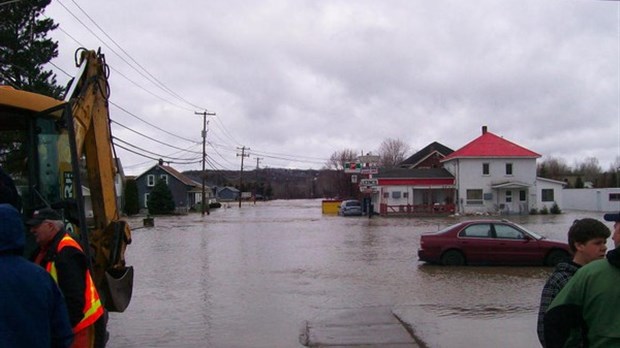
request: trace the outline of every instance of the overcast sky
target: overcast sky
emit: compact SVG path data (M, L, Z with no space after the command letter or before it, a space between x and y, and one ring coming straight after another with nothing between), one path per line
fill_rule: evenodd
M127 143L117 143L153 158L168 156L178 170L201 169L202 117L194 114L207 109L218 115L208 118L207 168L239 169L241 146L250 148L243 169L262 167L320 169L333 152L349 148L361 153L376 152L384 139L400 139L411 146L407 157L435 140L455 150L479 136L483 125L496 134L547 157L562 158L569 166L593 156L606 171L620 154L620 2L591 0L510 0L296 1L198 0L170 1L119 0L93 1L54 0L44 13L61 25L51 36L59 42L59 57L53 61L59 82L64 85L75 71L73 55L78 46L102 50L111 69L113 135ZM136 175L155 164L154 160L117 148L127 174ZM139 133L175 147L169 147L137 134Z

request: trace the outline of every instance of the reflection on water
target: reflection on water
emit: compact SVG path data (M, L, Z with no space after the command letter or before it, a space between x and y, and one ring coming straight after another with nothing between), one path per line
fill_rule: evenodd
M299 347L298 336L302 322L339 309L375 306L419 305L426 315L442 319L441 330L461 331L465 322L476 320L515 320L518 328L514 334L535 337L535 316L542 286L551 269L540 267L441 267L419 263L416 255L420 234L442 228L467 217L420 218L342 217L321 214L320 200L263 202L217 209L203 217L198 214L174 217L156 217L154 229L136 229L127 254L128 262L136 268L134 296L126 313L112 313L109 328L111 335L109 347ZM551 238L563 239L572 221L583 215L563 214L556 216L509 217L514 221ZM481 337L472 337L470 342L490 342L504 337L505 333L490 330ZM129 220L132 225L139 226L141 219ZM424 332L434 336L433 328ZM585 214L599 219L599 214ZM447 337L443 343L451 345Z

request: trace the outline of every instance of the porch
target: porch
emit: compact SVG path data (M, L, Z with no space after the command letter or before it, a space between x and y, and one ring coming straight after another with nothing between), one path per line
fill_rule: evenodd
M379 214L382 216L393 216L397 215L404 216L404 215L415 216L442 215L447 215L455 213L455 204L450 203L446 204L439 203L431 204L402 204L390 205L386 203L381 203L379 207Z

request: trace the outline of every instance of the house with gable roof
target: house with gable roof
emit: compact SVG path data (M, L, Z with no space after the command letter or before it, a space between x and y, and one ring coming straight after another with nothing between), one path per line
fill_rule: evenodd
M378 174L372 175L378 184L373 190L366 190L367 196L371 194L374 210L382 215L394 215L443 214L455 212L454 198L455 192L454 176L442 167L440 160L454 151L438 142L433 142L400 163L397 168L381 168Z
M139 205L142 209L146 210L149 195L158 180L164 180L168 186L172 194L175 205L175 211L178 213L183 213L187 211L198 203L202 202L202 185L193 180L170 166L166 165L165 166L162 160L135 178L138 190ZM204 193L207 197L207 201L213 197L212 189L207 186Z
M455 177L456 187L456 203L458 212L467 214L482 213L527 214L533 209L551 208L555 202L561 209L563 182L536 177L536 160L542 156L539 154L490 132L483 126L481 135L464 146L450 154L441 160L442 166Z
M440 143L435 141L417 152L399 164L400 168L414 169L431 168L442 168L443 166L440 161L455 151Z

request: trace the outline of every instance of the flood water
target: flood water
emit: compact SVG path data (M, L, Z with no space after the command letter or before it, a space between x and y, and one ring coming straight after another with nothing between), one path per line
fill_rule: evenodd
M512 320L517 324L510 334L515 347L532 347L536 342L536 316L541 288L552 269L544 267L446 267L426 265L416 260L420 234L450 225L466 217L421 218L343 217L321 214L321 200L297 200L247 203L240 208L236 204L212 210L210 215L191 214L185 216L155 217L155 228L133 230L133 242L127 250L127 260L135 269L134 293L130 307L123 313L111 313L108 328L111 336L107 347L302 347L298 340L303 321L312 321L338 310L378 306L419 305L426 310L424 320L433 319L441 323L441 331L457 333L480 347L506 337L506 330L467 331L469 320ZM601 213L567 212L559 215L509 216L511 220L550 238L565 240L567 231L574 218L591 217L602 219ZM440 345L458 347L460 342L447 335ZM142 226L141 219L128 219L133 227ZM443 333L430 330L432 336Z

